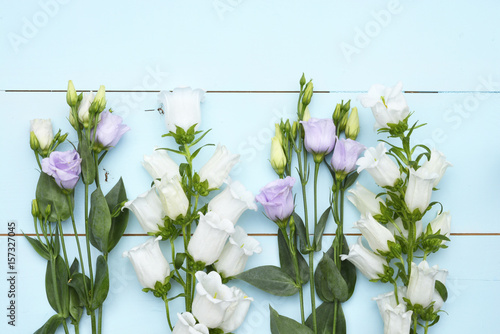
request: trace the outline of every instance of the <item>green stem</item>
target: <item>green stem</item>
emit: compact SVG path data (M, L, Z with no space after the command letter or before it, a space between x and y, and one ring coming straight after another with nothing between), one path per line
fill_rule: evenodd
M426 321L424 329L424 334L427 334L428 332L429 325L428 327L428 321Z
M185 304L186 312L191 312L191 290L192 280L191 267L189 263L189 261L187 261L186 281L186 285L184 289L185 291ZM184 243L184 249L186 249L187 251L189 241L188 240L186 228L185 224L184 226L183 224L182 231Z
M285 227L279 227L284 237L292 256L294 268L296 276L296 282L299 286L299 294L301 314L301 324L305 324L304 300L303 295L303 289L302 280L300 276L300 272L297 255L295 241L296 240L295 233L295 229L292 229L290 233L290 238L288 237L287 232Z
M102 303L99 307L98 314L98 333L100 334L102 333L103 311L103 305ZM103 255L106 262L107 264L108 258L108 254L107 253L103 254Z
M63 251L64 258L68 274L68 276L70 271L69 269L69 265L66 248L65 244L63 231L61 222L59 219L58 221L59 235L61 242L61 244Z
M51 273L53 286L53 290L55 295L56 303L57 308L59 313L63 311L61 306L59 294L59 287L57 286L57 282L56 265L57 257L52 256L55 254L51 254Z
M75 330L75 334L79 334L79 326L78 322L77 322L73 323L73 325Z
M89 209L89 188L88 184L85 184L85 217L86 243L89 273L90 277L89 276L90 282L90 289L88 297L88 304L90 305L92 301L93 297L94 289L94 280L92 262L89 233L89 213L88 215ZM91 319L92 333L96 333L96 323L95 310L91 310ZM83 268L83 262L82 265Z
M339 303L336 299L334 307L334 313L332 333L335 334L336 334L337 321L338 307L338 303Z
M100 188L99 175L99 170L98 165L99 167L98 157L98 153L94 152L93 154L94 158L95 168L96 175L95 176L96 187Z
M64 330L66 334L69 334L69 330L67 325L66 320L63 320L63 324Z
M171 331L173 331L173 327L171 321L169 311L168 299L166 295L164 297L163 295L164 304L165 302L166 313L168 324L170 328Z
M72 203L70 195L66 196L68 203L68 204L70 211L74 233L78 251L80 261L81 265L81 271L83 276L85 277L85 271L82 253L78 235L78 230L77 232L76 224L73 211ZM83 279L85 291L88 291L87 283L85 278L84 281Z
M315 297L315 291L314 270L314 252L310 252L309 255L309 259L310 281L310 285L311 303L312 311L313 329L315 334L317 334L317 322L316 318Z

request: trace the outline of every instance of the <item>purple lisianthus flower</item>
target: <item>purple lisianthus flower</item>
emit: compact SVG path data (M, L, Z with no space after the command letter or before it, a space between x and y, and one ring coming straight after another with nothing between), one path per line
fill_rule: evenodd
M130 130L129 126L122 124L123 118L108 111L106 111L101 114L101 119L97 125L96 140L98 145L103 149L108 149L115 146L118 142L124 133Z
M332 151L335 145L336 139L336 129L332 119L330 118L324 119L310 118L307 122L301 121L305 132L304 144L307 151L313 153L315 156L315 161L317 162L321 161L324 156Z
M359 156L366 148L365 146L356 141L349 139L345 139L341 138L336 144L331 160L331 164L335 171L342 174L346 175L356 170L356 162Z
M79 176L81 172L81 162L82 160L76 150L70 151L55 151L50 154L48 158L44 158L41 163L43 172L54 178L58 186L61 188L69 190L74 189L79 179Z
M269 219L275 222L281 221L282 222L287 220L293 212L294 208L294 202L292 190L295 180L293 177L288 176L285 178L276 180L271 182L261 189L259 194L255 198L257 202L261 203Z

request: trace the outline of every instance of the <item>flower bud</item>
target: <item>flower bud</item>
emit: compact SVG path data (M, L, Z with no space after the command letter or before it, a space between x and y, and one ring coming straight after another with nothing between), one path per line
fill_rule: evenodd
M343 104L342 105L341 110L342 108L342 112L349 112L350 108L350 99L347 103Z
M303 74L300 80L300 87L303 87L305 85L306 81L306 79L304 73Z
M279 142L280 145L284 144L283 143L283 139L282 130L279 124L277 122L275 125L275 137Z
M306 122L310 120L308 119L312 119L311 118L310 112L308 107L306 107L303 114L302 121Z
M288 118L285 124L285 129L286 133L289 133L291 129L290 120L289 122Z
M92 105L95 98L93 92L89 92L89 93L84 94L81 102L78 108L78 118L85 128L89 128L89 111Z
M77 100L78 102L78 97L74 86L72 81L70 79L68 83L67 95L66 97L68 105L72 107L76 106Z
M63 143L66 139L68 137L68 133L65 133L65 134L59 137L58 140L59 144Z
M337 104L334 112L332 116L333 122L334 120L335 125L338 125L338 123L341 117L341 104Z
M293 140L295 140L297 135L298 123L299 122L295 121L292 126L292 134Z
M307 106L311 101L313 93L313 85L312 80L308 82L305 88L304 93L302 99L302 104L305 106Z
M339 131L341 132L345 130L347 123L349 115L348 111L347 113L346 111L342 116L342 117L339 123Z
M49 203L46 207L45 212L45 217L49 217L51 212L51 206Z
M93 106L95 103L95 112L98 113L102 112L105 108L107 102L105 98L105 86L103 85L101 85L96 95L92 104Z
M345 130L345 134L347 138L354 140L356 139L359 133L360 129L359 124L359 120L358 111L356 107L354 107L351 112L350 116L348 118Z
M272 139L271 150L271 157L270 161L273 168L278 175L283 175L287 160L284 152L282 146L277 137L273 137Z
M68 118L71 125L75 130L77 130L79 125L78 124L78 116L75 118L74 109L70 109L69 116L69 118ZM77 115L79 114L75 114Z
M36 151L39 147L39 143L37 138L34 132L32 130L30 133L30 146L32 150Z
M34 218L38 217L39 213L39 211L38 204L36 199L35 199L33 200L32 201L32 209L31 211L32 215Z

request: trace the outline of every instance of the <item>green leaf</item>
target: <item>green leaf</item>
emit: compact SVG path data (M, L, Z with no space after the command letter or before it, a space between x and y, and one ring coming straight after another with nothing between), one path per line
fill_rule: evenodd
M313 334L314 332L308 327L292 319L278 314L279 313L270 306L270 326L272 334Z
M50 255L47 246L39 241L38 239L32 238L23 233L23 234L37 253L45 259L48 260L50 259Z
M33 333L36 334L54 334L60 325L65 321L64 317L58 314L56 314L47 320L47 321L43 326Z
M448 297L448 294L446 286L440 281L436 280L435 283L435 288L443 300L445 303Z
M108 250L108 245L109 235L111 228L111 217L107 202L99 186L91 195L91 205L89 219L89 233L90 241L95 248L104 253Z
M191 156L191 159L193 159L198 155L202 148L209 146L216 146L213 144L206 144L200 147L195 151L193 153Z
M314 239L314 245L315 251L320 251L322 248L322 239L325 228L329 215L330 211L330 207L328 207L323 213L320 218L315 228Z
M111 227L109 233L108 245L107 250L108 254L115 247L123 235L127 226L128 222L129 214L129 210L125 210L121 211L121 203L127 201L127 196L124 184L121 176L119 180L115 185L108 193L105 197L111 216L115 210L120 210L118 216L111 218Z
M279 251L280 265L281 269L287 273L295 282L296 278L296 274L295 267L293 261L292 255L281 230L278 230L278 241ZM298 260L299 272L300 278L303 285L309 281L309 268L307 263L301 254L296 250L296 255Z
M65 263L61 256L58 255L55 259L48 261L46 270L45 285L48 302L54 310L66 318L68 314L69 304L69 294L67 282L68 282L68 274Z
M295 223L297 234L299 236L300 244L300 250L302 254L307 254L311 252L306 249L307 243L307 238L304 224L300 216L298 215L294 212L292 215L293 218Z
M347 189L352 186L358 177L360 175L356 172L352 172L354 173L349 174L343 182L343 189Z
M85 306L85 307L90 308L88 301L90 293L85 289L85 285L86 283L87 289L90 289L90 281L89 277L85 276L85 281L86 281L84 284L84 278L83 274L79 273L77 273L72 276L70 281L68 282L68 286L75 290L80 300Z
M100 307L105 300L107 296L109 289L109 276L107 263L103 255L99 255L97 259L95 279L93 296L92 305L91 309L94 310Z
M341 261L341 272L342 276L347 284L348 292L348 299L350 299L354 291L356 283L357 278L357 274L356 267L349 261ZM342 254L349 255L349 247L345 236L343 236ZM334 261L335 256L333 247L330 247L326 253L330 258Z
M177 253L175 257L174 265L176 269L177 269L181 268L183 264L186 257L186 254L184 253Z
M279 296L291 296L298 293L299 289L294 280L284 271L280 268L275 266L267 265L254 268L237 275L236 278L240 279L268 293Z
M80 299L75 289L71 288L69 288L69 313L73 324L78 324L80 320L83 313L83 308L84 304L83 303Z
M49 204L51 207L51 212L48 218L49 221L54 222L67 220L71 215L70 208L67 200L67 196L64 194L62 189L60 188L52 177L42 172L40 175L37 185L36 192L36 197L40 211L45 218L45 209ZM70 196L73 206L74 202L73 191Z
M316 309L317 325L317 334L332 334L333 330L333 326L335 311L335 303L324 302ZM334 334L346 334L346 323L343 311L340 303L338 303L337 308L336 330ZM307 326L312 329L313 327L312 315L310 315L306 321Z
M79 144L79 153L82 160L81 165L81 170L82 182L89 185L93 183L95 179L96 175L96 170L95 163L91 148L90 148L89 144L85 138Z
M333 260L325 253L317 266L315 276L315 284L318 296L322 300L328 302L333 302L336 300L343 302L348 299L348 291L347 284L338 269Z
M205 131L201 136L192 142L189 146L191 147L195 145L203 139L212 129L208 129L210 130ZM194 131L194 126L193 129Z
M70 269L69 276L71 277L76 273L78 272L79 266L79 262L76 257L70 267Z

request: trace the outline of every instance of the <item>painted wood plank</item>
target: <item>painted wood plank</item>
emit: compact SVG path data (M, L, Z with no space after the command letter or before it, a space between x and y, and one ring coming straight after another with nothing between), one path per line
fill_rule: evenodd
M474 89L478 75L500 77L497 56L500 50L500 41L496 36L499 26L497 18L499 3L493 0L477 2L461 1L431 1L383 0L359 2L317 1L313 4L302 0L289 1L195 0L182 2L158 0L149 3L113 1L28 0L21 2L2 1L0 24L4 36L0 41L0 90L17 89L64 89L69 76L87 90L105 82L110 90L146 90L169 89L179 85L196 85L211 90L296 90L297 77L303 72L316 78L316 89L332 91L366 90L369 85L380 80L390 83L402 79L409 90L466 91Z
M500 96L495 94L484 94L476 95L472 94L407 94L408 103L415 112L414 118L427 122L426 126L416 133L415 142L423 142L444 152L453 164L441 182L439 191L435 193L434 199L442 202L446 210L451 210L453 217L452 231L459 233L500 233L500 227L494 219L497 196L495 183L497 170L495 156L490 154L490 147L499 147L500 137L496 129L500 116L494 111L500 100ZM270 139L273 135L274 123L282 117L292 117L295 111L297 94L286 94L208 94L202 106L203 117L202 129L213 128L212 132L206 137L209 142L226 144L231 151L241 154L241 162L231 175L242 182L256 195L260 188L276 177L269 164ZM64 93L0 93L0 104L4 113L15 116L0 124L0 139L6 156L15 157L1 166L4 177L0 178L0 198L9 201L0 212L1 220L16 219L20 221L25 232L34 233L30 211L30 206L38 176L36 163L28 145L29 120L40 117L52 118L56 130L60 128L71 133L69 139L76 140L76 136L66 119L67 111ZM155 145L174 146L173 140L160 137L166 132L163 117L156 110L156 93L137 95L137 102L128 106L122 101L135 99L136 93L108 93L109 107L117 106L116 111L132 129L107 156L100 171L102 181L108 172L108 181L102 184L105 193L123 176L129 197L133 198L149 189L151 178L141 165L142 155L151 153ZM329 117L335 104L342 99L356 98L356 94L315 94L311 106L312 114L319 117ZM270 222L259 212L246 212L239 222L250 233L276 233L276 226ZM374 146L378 137L372 129L373 117L370 111L361 107L353 99L353 105L359 106L362 130L358 140L368 146ZM328 205L328 196L331 180L327 171L321 171L319 210L324 210ZM354 207L346 203L346 233L358 232L350 226L359 216ZM195 166L201 167L213 152L213 148L207 148L201 153ZM126 233L144 233L133 215ZM376 193L377 188L369 176L361 174L360 181ZM76 206L77 217L82 217L83 208L81 199ZM83 190L80 185L77 189L77 198L83 198ZM334 227L331 221L327 227L327 232L334 232ZM302 205L300 199L297 204L300 213ZM79 230L84 231L79 218Z
M493 254L498 254L500 247L499 237L475 236L461 237L453 237L448 249L435 256L430 256L429 261L449 270L448 287L449 299L443 308L449 315L442 314L440 322L432 331L442 333L473 332L479 322L485 333L493 333L496 326L495 318L485 310L495 308L495 302L500 296L500 263ZM163 302L155 298L150 294L143 293L131 265L126 258L121 257L122 252L144 241L147 237L124 237L110 256L111 289L105 304L105 313L104 332L122 332L126 333L147 332L167 332L167 324L165 319ZM16 288L17 322L15 328L8 326L5 320L0 323L0 327L3 333L25 333L32 332L54 313L46 300L44 289L45 262L33 251L22 236L17 236L17 256L18 262ZM390 291L390 286L379 283L371 283L359 274L355 294L344 306L349 333L382 333L382 322L375 303L370 299L378 294ZM230 282L239 287L255 299L244 325L235 332L238 334L269 333L269 318L268 305L270 304L282 314L295 318L299 317L297 297L275 297L262 292L243 282ZM262 254L253 256L248 263L248 268L266 264L278 264L277 248L275 237L257 237L264 249ZM85 316L81 323L81 333L89 333L89 321ZM172 312L182 311L182 301L172 303ZM68 253L76 255L72 240L67 237ZM0 285L1 292L6 292L9 288L6 280L2 278ZM4 306L8 302L7 293L1 293L0 301ZM6 237L0 237L0 249L6 250ZM170 260L169 246L162 245L165 256ZM324 241L324 247L331 243L332 238L326 237ZM355 237L347 237L350 243L355 242ZM307 301L308 289L306 285L305 292ZM310 312L310 306L306 307L306 312ZM463 319L474 319L474 321L463 321ZM481 305L481 307L471 307L471 305ZM62 329L57 333L63 333Z

